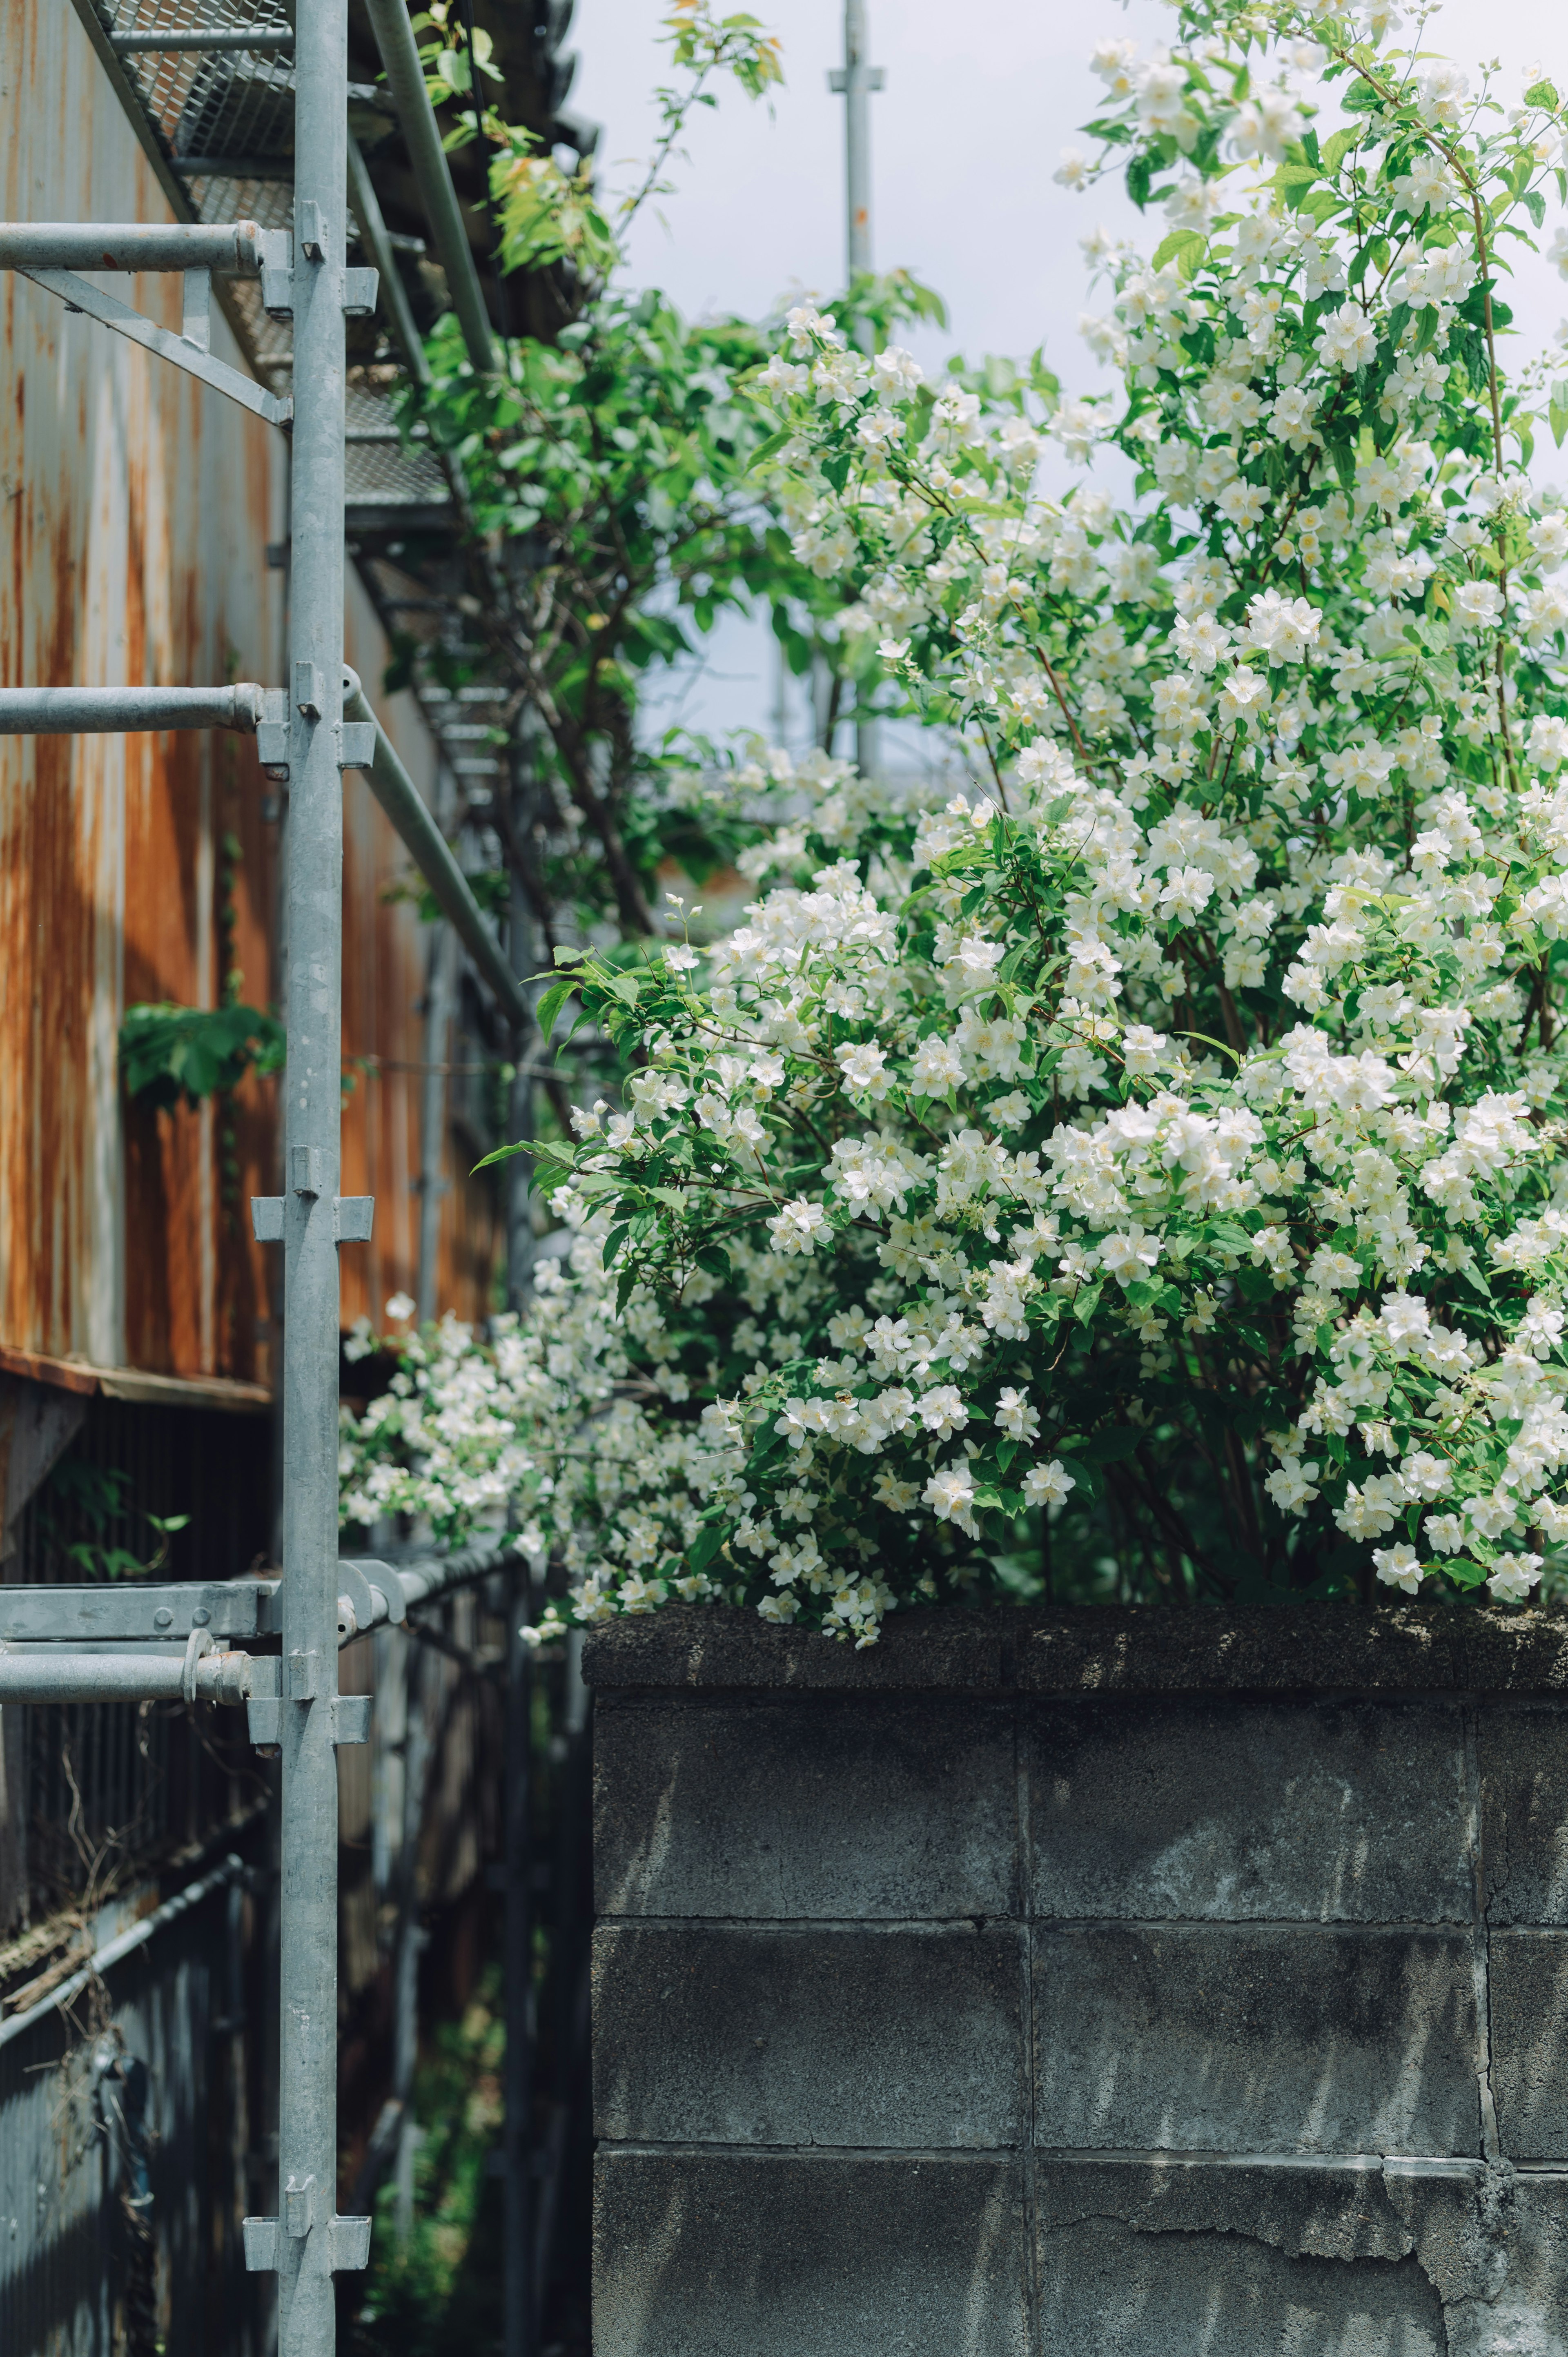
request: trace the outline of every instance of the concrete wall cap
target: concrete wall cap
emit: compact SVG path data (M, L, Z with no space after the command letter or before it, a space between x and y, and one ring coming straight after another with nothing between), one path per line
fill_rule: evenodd
M1368 1613L1346 1605L1305 1605L1283 1608L928 1609L889 1616L878 1645L861 1651L806 1631L768 1625L738 1608L679 1606L602 1623L589 1631L584 1651L584 1675L596 1690L673 1689L885 1693L927 1691L1074 1695L1176 1692L1568 1692L1568 1615L1471 1607L1388 1606Z

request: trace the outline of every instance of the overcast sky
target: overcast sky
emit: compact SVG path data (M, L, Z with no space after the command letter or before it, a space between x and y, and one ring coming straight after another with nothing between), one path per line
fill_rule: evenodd
M955 350L1024 354L1044 341L1048 362L1070 384L1096 378L1074 323L1090 300L1079 241L1098 223L1148 245L1165 227L1138 215L1116 182L1077 195L1054 185L1055 166L1101 91L1086 60L1097 39L1131 35L1144 48L1167 36L1172 13L1154 0L868 0L872 60L886 69L886 90L872 100L874 254L879 266L906 265L945 297L952 327L907 338L930 364ZM664 288L685 312L764 313L796 287L829 296L843 279L843 102L828 92L827 70L843 58L843 0L747 0L783 41L786 84L768 110L729 91L693 124L676 192L634 229L629 276ZM570 106L605 125L599 155L607 185L624 187L652 143L654 118L650 93L664 71L657 38L668 0L579 0L572 38L581 60ZM1568 19L1546 0L1448 0L1426 42L1471 70L1489 56L1502 59L1501 94L1517 101L1525 67L1538 61L1568 81ZM703 726L765 726L775 692L768 642L732 630L713 648L708 678L686 693L682 716ZM1551 267L1526 264L1512 291L1515 313L1532 344L1552 332L1568 307L1568 289Z

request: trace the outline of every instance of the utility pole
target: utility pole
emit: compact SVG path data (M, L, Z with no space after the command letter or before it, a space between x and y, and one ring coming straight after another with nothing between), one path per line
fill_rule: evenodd
M871 206L869 96L885 86L885 70L867 65L868 36L865 0L844 0L844 66L829 73L830 88L845 99L845 174L847 270L850 281L873 270ZM855 721L856 763L863 775L872 776L878 763L877 726L869 712ZM873 333L869 320L855 322L855 339L863 351L872 350Z

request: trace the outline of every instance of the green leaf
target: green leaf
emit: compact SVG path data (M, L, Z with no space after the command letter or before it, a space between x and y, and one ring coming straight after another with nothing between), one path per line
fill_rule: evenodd
M1183 277L1190 276L1207 249L1207 240L1200 232L1187 228L1171 231L1156 247L1152 266L1157 271L1175 258Z
M543 1040L548 1043L560 1013L578 988L578 977L574 974L558 978L543 995L537 1008L537 1018Z
M703 1526L698 1533L688 1552L688 1560L693 1572L701 1570L719 1553L725 1539L725 1530L722 1524L711 1523Z
M1365 137L1365 131L1359 127L1348 127L1337 131L1328 139L1322 151L1323 170L1326 175L1332 176L1337 172L1341 162Z
M1103 1279L1082 1286L1072 1302L1073 1316L1080 1325L1087 1327L1092 1321L1104 1289Z
M1446 1575L1463 1587L1472 1588L1483 1584L1487 1576L1485 1566L1468 1558L1460 1557L1444 1561L1442 1566Z
M1545 208L1543 197L1540 191L1531 189L1523 195L1522 202L1536 229L1540 230L1543 225Z
M1550 80L1541 80L1532 84L1524 93L1523 103L1528 106L1541 107L1555 112L1560 102L1554 85Z

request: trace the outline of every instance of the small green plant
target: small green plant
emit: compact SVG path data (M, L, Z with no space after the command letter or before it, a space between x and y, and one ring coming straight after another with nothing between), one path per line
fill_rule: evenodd
M283 1069L286 1040L282 1022L273 1015L238 1002L209 1010L149 1002L127 1008L120 1031L120 1064L128 1095L164 1110L173 1110L182 1099L194 1107L214 1094L233 1090L250 1069L264 1076Z
M46 1484L42 1512L44 1534L88 1579L98 1580L152 1575L166 1567L173 1536L189 1524L189 1514L158 1515L145 1511L141 1517L157 1535L154 1552L145 1560L132 1550L111 1540L114 1526L124 1523L133 1512L127 1501L132 1478L120 1469L102 1468L67 1456L54 1467Z
M382 2357L438 2357L438 2352L492 2342L499 2321L493 2311L499 2253L482 2254L478 2246L495 2232L495 2203L486 2201L489 2158L500 2131L505 2033L498 1967L490 1965L460 2021L441 2025L415 2078L415 2111L421 2126L412 2231L401 2247L395 2233L396 2188L389 2184L379 2196L371 2269L356 2326L355 2350Z

